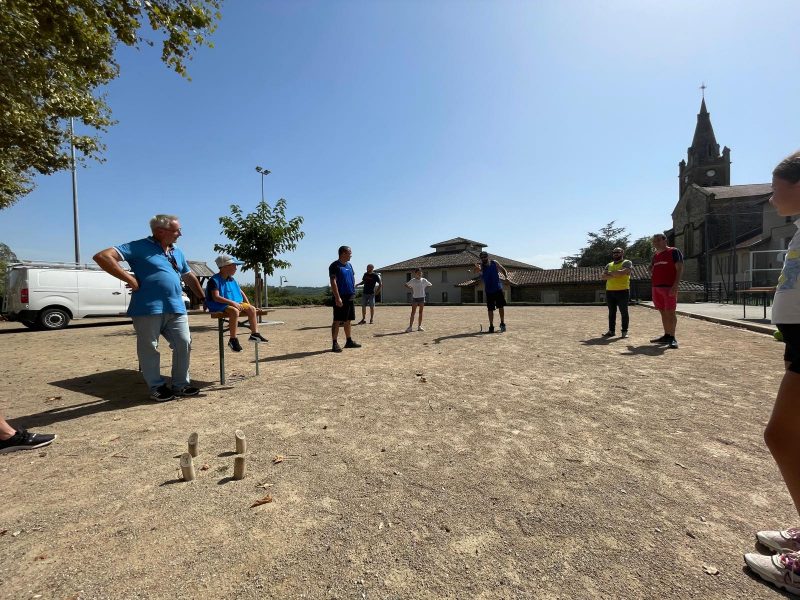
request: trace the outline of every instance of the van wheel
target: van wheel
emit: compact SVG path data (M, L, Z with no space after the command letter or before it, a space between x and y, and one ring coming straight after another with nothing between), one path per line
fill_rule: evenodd
M65 328L69 322L70 318L69 314L64 309L58 308L50 308L42 310L39 316L39 323L41 327L46 330L55 330Z

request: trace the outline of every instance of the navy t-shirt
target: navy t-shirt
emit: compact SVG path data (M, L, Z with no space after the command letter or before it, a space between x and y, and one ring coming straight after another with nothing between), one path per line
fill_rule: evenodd
M492 260L486 266L482 266L481 276L483 280L486 293L492 293L500 291L503 289L498 270L496 261Z
M337 260L332 263L329 267L329 276L335 279L341 298L346 299L353 299L355 296L355 280L353 266L348 262L344 264Z
M363 294L374 294L376 285L381 282L380 277L375 271L371 272L373 273L365 272L362 278L363 284Z

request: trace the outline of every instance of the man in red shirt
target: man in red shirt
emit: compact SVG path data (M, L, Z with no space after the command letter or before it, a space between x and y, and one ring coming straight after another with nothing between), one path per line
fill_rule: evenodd
M653 235L652 242L656 252L651 261L650 270L652 285L652 297L655 308L660 312L665 335L651 340L652 343L667 344L669 348L678 348L678 343L675 337L677 323L676 310L679 282L683 271L683 257L679 249L668 246L666 236L662 233Z

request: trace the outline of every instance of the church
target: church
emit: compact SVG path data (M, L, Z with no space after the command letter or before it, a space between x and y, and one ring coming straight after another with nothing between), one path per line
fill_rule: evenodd
M780 272L782 255L778 250L785 249L795 230L790 218L779 217L768 201L771 195L771 185L767 183L731 185L731 149L726 146L720 152L704 97L703 97L692 142L687 151L687 158L679 163L679 199L672 213L672 229L667 232L670 244L680 249L685 257L684 280L704 284L707 289L717 289L729 298L739 289L755 286L774 285Z

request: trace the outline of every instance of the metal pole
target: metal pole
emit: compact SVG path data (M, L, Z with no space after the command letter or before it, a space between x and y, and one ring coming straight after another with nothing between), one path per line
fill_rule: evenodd
M73 119L71 116L70 121L70 136L71 158L72 187L73 205L74 231L74 245L75 263L79 265L81 261L80 252L79 223L76 168L75 151L73 137L74 139L74 128Z

